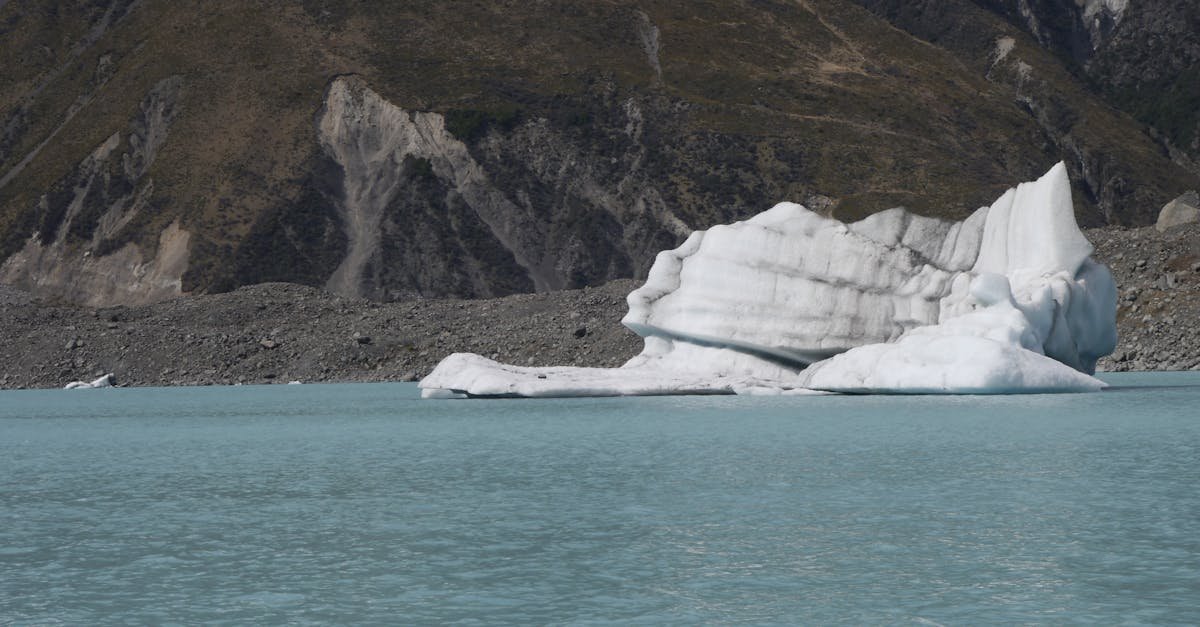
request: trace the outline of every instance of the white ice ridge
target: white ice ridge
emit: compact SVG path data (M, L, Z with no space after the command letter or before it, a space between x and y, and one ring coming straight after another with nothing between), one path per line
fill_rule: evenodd
M101 388L114 387L114 374L108 373L90 382L80 381L71 382L65 385L64 389L68 390L77 389L97 389Z
M1021 184L961 222L953 223L890 209L849 225L784 202L748 220L693 233L679 248L659 253L644 285L630 294L624 324L644 338L644 351L619 369L507 366L476 355L456 354L446 357L420 385L426 398L652 395L656 394L845 392L850 393L991 393L1091 391L1105 386L1092 375L1097 359L1113 351L1116 343L1116 286L1108 269L1090 259L1092 247L1076 225L1066 169L1060 162L1036 182Z

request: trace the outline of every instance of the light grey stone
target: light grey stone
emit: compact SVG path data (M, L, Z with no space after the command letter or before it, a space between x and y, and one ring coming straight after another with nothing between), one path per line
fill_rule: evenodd
M1184 193L1164 206L1160 211L1156 225L1156 229L1160 232L1165 232L1171 228L1191 223L1200 222L1200 194L1193 190Z

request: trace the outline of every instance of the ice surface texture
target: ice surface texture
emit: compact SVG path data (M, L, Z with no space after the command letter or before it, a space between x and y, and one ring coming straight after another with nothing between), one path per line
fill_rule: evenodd
M1105 385L1093 376L1096 361L1116 346L1116 286L1108 269L1090 259L1092 247L1076 225L1066 169L1061 162L1037 181L1021 184L961 222L953 223L890 209L849 225L784 202L748 220L693 233L679 248L659 253L644 285L630 294L624 324L646 339L643 352L620 368L531 368L503 365L476 355L451 354L420 384L426 397L509 396L596 396L707 393L1000 393L1098 390Z

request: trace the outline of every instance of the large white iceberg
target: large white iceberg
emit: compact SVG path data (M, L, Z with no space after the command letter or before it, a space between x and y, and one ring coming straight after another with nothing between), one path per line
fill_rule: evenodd
M1105 386L1093 375L1096 361L1116 348L1116 286L1108 269L1090 259L1092 247L1076 225L1066 168L1061 162L1036 182L1021 184L961 222L953 223L892 209L848 225L786 202L745 221L693 233L679 248L659 253L644 285L630 294L624 324L644 338L644 351L620 368L522 367L501 364L477 355L455 354L446 358L420 384L426 398L584 396L721 393L994 393L1091 391Z

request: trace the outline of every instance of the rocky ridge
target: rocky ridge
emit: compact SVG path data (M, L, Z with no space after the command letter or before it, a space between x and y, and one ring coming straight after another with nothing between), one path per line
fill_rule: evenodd
M411 381L426 375L441 358L453 352L475 352L507 363L616 367L641 350L641 339L618 323L626 311L625 296L639 283L620 279L595 288L477 300L435 299L388 303L339 296L315 288L279 283L246 287L224 294L182 298L145 306L94 308L39 302L23 291L0 287L0 388L57 388L72 380L89 380L111 371L119 384L140 386L339 381ZM1106 371L1200 369L1200 223L1158 232L1154 227L1089 229L1086 234L1096 247L1095 257L1111 266L1120 288L1118 316L1119 346L1111 357L1101 360L1099 368Z

